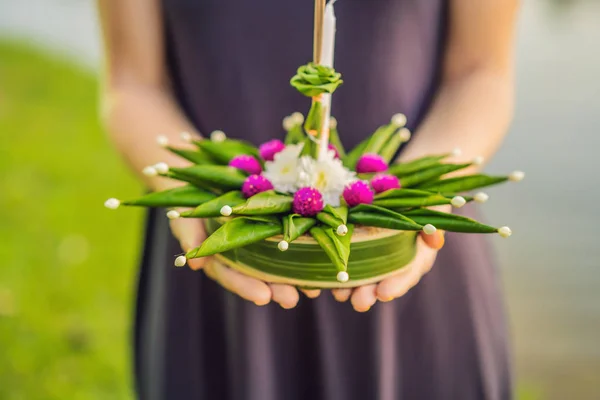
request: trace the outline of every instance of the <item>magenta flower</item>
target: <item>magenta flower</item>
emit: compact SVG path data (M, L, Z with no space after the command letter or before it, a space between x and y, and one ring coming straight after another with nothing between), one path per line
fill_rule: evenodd
M371 181L371 185L375 193L381 193L391 189L399 189L401 186L399 179L396 176L387 174L377 174Z
M255 158L249 155L237 155L229 162L229 166L233 167L246 172L249 174L258 175L262 172L262 168L259 161Z
M273 161L275 155L285 149L285 144L281 141L276 139L263 143L259 148L259 152L262 159L266 161Z
M374 173L386 171L388 169L388 165L386 161L380 155L372 153L367 153L360 157L357 163L356 168L356 172L361 173Z
M374 198L374 194L368 184L364 181L359 180L347 185L343 192L343 197L346 202L351 208L360 204L371 204Z
M293 204L293 212L301 215L305 217L312 217L319 213L324 207L324 203L322 194L317 189L309 187L299 189L294 195Z
M266 178L260 175L250 175L244 182L242 186L242 191L243 195L247 198L254 196L256 194L266 191L271 190L274 188L271 182Z

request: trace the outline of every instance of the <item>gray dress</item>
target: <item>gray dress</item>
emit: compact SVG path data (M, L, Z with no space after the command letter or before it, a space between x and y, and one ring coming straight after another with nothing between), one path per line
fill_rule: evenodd
M140 276L135 332L136 388L141 399L279 400L506 399L512 397L506 328L496 274L484 236L450 234L433 270L404 297L389 303L379 303L365 314L354 312L349 303L337 303L328 292L314 300L302 298L294 310L283 310L275 303L261 308L226 291L201 273L172 267L174 255L181 252L162 211L149 213L145 248ZM295 111L308 111L308 101L287 84L297 67L311 59L313 0L167 0L163 2L168 67L179 103L201 133L222 128L228 135L259 143L282 135L281 118ZM344 144L350 148L398 112L407 114L410 128L415 129L430 106L437 87L446 29L447 4L440 0L339 0L336 5L338 28L335 63L345 82L334 95L333 108Z

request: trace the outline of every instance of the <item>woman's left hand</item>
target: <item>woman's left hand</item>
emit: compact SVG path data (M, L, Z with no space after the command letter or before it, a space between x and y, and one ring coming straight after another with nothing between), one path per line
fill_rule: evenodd
M333 295L338 301L342 302L350 300L355 310L359 312L367 312L378 300L386 302L402 296L406 293L419 282L423 275L430 271L435 261L438 251L444 246L444 234L438 230L434 234L428 235L422 232L417 239L417 251L413 260L396 274L385 279L378 283L362 286L352 289L332 289Z

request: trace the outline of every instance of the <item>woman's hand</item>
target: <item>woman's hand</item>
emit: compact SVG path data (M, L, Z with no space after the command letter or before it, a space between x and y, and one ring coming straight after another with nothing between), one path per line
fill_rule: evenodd
M421 233L417 239L417 251L413 260L396 274L387 278L376 284L367 285L352 289L336 289L332 290L334 296L338 301L342 302L350 300L355 310L359 312L366 312L374 305L377 300L386 302L402 296L418 283L422 277L432 268L438 252L444 246L444 236L441 231L437 231L431 235Z
M282 308L289 309L295 307L299 300L299 294L297 289L291 285L267 283L245 275L226 266L210 257L187 260L189 267L194 270L203 269L206 275L217 282L226 289L249 301L251 301L260 306L268 304L271 300L279 304ZM182 249L187 252L199 246L207 236L201 219L180 218L170 221L172 234L179 240ZM319 296L321 290L302 290L309 298L315 298Z

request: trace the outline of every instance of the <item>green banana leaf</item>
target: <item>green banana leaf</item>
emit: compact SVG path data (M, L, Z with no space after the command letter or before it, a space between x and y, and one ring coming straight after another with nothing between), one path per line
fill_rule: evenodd
M337 236L331 227L318 227L316 226L310 229L310 233L328 256L335 267L339 271L346 271L350 254L350 243L353 230L353 225L348 225L349 230L347 235L343 236Z
M204 203L193 210L181 212L181 217L192 218L203 218L220 217L221 213L220 212L223 206L227 205L233 208L238 205L246 202L246 199L240 191L231 191Z
M239 140L231 139L227 139L221 142L217 142L209 140L202 140L194 142L199 148L209 154L213 159L222 164L227 164L236 156L245 154L246 155L251 155L260 160L258 149L249 143Z
M286 137L284 142L286 145L295 144L302 142L305 138L305 135L301 124L296 124L298 125L295 125L287 132Z
M413 196L390 198L386 198L374 200L373 204L378 206L396 209L401 208L422 207L451 204L451 199L448 198L440 194L429 194L425 196Z
M431 224L437 228L447 231L469 233L494 233L498 231L498 229L481 223L472 219L462 216L437 211L428 209L414 209L416 210L405 211L404 214L418 223L425 225L426 224Z
M308 230L314 226L318 222L314 218L310 218L302 217L298 214L291 214L283 217L283 228L284 240L290 243L299 237L305 234Z
M401 188L399 189L392 189L375 195L374 198L375 200L384 199L400 198L413 197L425 197L439 193L424 190L412 189L407 189Z
M307 116L304 123L304 130L310 134L313 132L321 133L323 124L323 113L324 111L322 103L313 99L311 103L311 107Z
M333 207L329 205L326 205L322 212L318 213L316 217L320 222L333 228L336 229L341 225L343 225L347 223L348 210L347 206Z
M442 164L428 168L400 178L401 186L405 188L414 187L427 182L434 181L446 174L452 172L466 168L472 165L472 163L467 163L463 164Z
M509 177L503 176L492 176L481 174L476 174L474 175L463 176L452 178L428 182L417 186L417 188L425 190L445 193L448 192L462 192L476 189L493 185L507 181Z
M387 124L378 128L371 136L362 154L368 153L372 153L379 154L384 147L386 143L388 143L394 134L399 128L395 125L391 124Z
M421 230L423 226L402 214L376 205L360 204L350 210L348 220L353 223L365 226L371 226L391 229L412 231Z
M154 207L195 207L213 199L216 197L214 194L190 185L187 185L163 191L150 193L143 196L137 199L122 202L123 205Z
M261 241L268 238L282 233L282 225L278 218L274 217L238 217L227 222L205 239L201 246L185 254L188 259L208 256L238 248Z
M369 137L361 142L348 153L346 155L342 160L344 166L351 170L355 170L358 160L365 152L365 150L369 142Z
M226 190L240 189L246 179L247 175L235 168L227 166L215 165L197 165L185 168L171 168L169 172L178 176L191 179L200 183L213 187Z
M447 157L447 155L439 155L437 156L428 156L424 157L408 162L402 163L398 163L390 166L387 172L400 178L434 166L439 165L441 160Z
M232 208L233 214L236 215L268 215L284 213L288 212L292 209L293 197L286 195L277 193L272 190L269 191L261 192L247 199L247 202L239 204Z
M329 140L330 144L331 144L335 146L338 152L340 159L343 159L346 155L345 149L340 139L339 134L337 127L330 127L330 133Z
M392 135L390 139L384 144L379 153L389 165L390 161L391 162L398 151L403 142L402 136L398 132L397 134ZM390 169L394 167L391 165Z
M196 164L215 164L215 160L213 159L207 154L199 149L197 150L191 150L178 148L167 146L167 149L173 153Z

